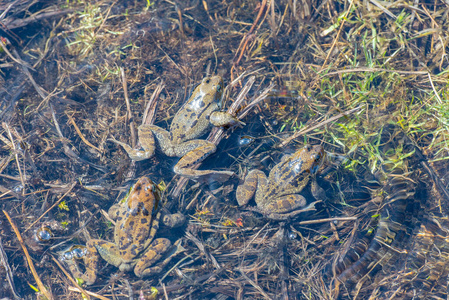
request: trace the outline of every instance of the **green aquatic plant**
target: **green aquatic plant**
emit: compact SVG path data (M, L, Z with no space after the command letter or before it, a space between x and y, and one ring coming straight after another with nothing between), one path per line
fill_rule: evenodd
M90 55L94 49L97 41L101 36L101 28L105 21L106 21L106 17L99 6L88 3L84 7L84 11L77 12L78 27L74 28L71 36L66 38L68 39L67 46L72 54L76 56L85 57Z

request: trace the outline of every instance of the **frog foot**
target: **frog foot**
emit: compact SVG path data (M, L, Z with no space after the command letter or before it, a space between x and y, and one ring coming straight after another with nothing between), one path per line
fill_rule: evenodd
M229 127L242 126L246 125L245 123L241 121L237 118L226 112L216 111L212 112L209 119L210 123L217 127Z
M114 138L107 139L113 142L123 147L123 148L127 153L130 158L135 161L140 161L145 160L150 158L154 155L155 151L155 147L150 148L141 146L141 148L139 149L133 149L132 147L125 143L119 141Z

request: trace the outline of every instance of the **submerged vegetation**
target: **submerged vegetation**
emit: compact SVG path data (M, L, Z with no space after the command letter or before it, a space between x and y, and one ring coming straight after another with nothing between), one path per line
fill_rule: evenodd
M449 124L448 45L449 5L443 2L315 1L280 0L218 1L44 1L18 0L0 2L0 204L4 213L0 217L0 278L10 278L0 289L3 297L55 299L113 298L218 299L338 299L446 298L448 285L448 192ZM172 213L181 212L188 218L185 226L172 230L162 226L156 236L181 241L182 251L159 274L142 279L101 261L96 284L92 286L77 284L60 257L85 255L82 245L92 238L113 241L114 224L105 211L125 197L130 186L143 176L148 176L163 189L164 209ZM174 175L173 167L180 158L168 158L160 153L143 162L133 162L115 140L134 146L138 144L137 126L149 122L166 129L193 89L207 75L220 75L225 81L223 110L231 109L246 124L212 131L211 139L219 149L204 162L201 169L229 170L239 175L223 182L193 182ZM326 199L307 212L283 221L271 220L238 204L234 192L249 170L261 169L266 175L283 157L308 143L323 145L329 160L317 176L318 183L325 189ZM371 265L358 269L355 257L366 257L375 246L386 254ZM392 226L392 236L381 236L384 226ZM389 219L402 220L400 226L388 225Z

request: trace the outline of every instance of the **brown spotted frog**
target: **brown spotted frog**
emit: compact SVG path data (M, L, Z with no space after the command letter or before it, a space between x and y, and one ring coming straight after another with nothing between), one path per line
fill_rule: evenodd
M75 259L67 260L70 269L75 277L83 279L89 285L93 284L96 280L98 268L98 263L100 255L108 263L117 267L122 271L128 271L133 269L136 276L141 277L153 274L161 270L170 260L172 256L169 255L165 260L157 264L161 257L172 249L170 240L163 238L154 238L159 227L159 220L161 216L160 207L160 190L148 177L142 177L137 181L123 201L111 207L108 213L112 219L116 220L113 242L100 239L92 239L88 241L86 245L87 251L82 257L85 263L85 273L81 272ZM180 248L179 244L175 243L177 247L178 253Z
M297 210L305 207L307 202L304 196L299 194L310 182L312 195L317 199L325 198L324 190L316 184L315 174L321 166L324 160L325 153L323 148L319 145L312 146L308 145L289 156L283 157L282 161L273 167L269 174L268 178L261 170L253 170L248 173L243 183L238 186L236 193L236 197L240 206L245 205L254 197L258 208L250 208L250 210L259 212L271 219L287 219L288 217L296 215ZM307 211L312 209L308 208L297 212Z
M155 139L160 148L165 155L172 157L182 157L174 168L174 173L196 180L203 176L226 179L235 173L228 171L198 170L192 169L192 166L202 161L217 150L214 143L198 138L202 136L210 129L211 125L218 126L232 125L241 123L238 119L225 112L220 112L223 83L221 76L205 77L200 84L195 88L191 96L175 115L171 123L169 131L154 125L141 125L138 129L139 141L143 149L132 149L129 145L116 141L115 142L121 145L127 152L131 159L138 161L147 159L154 155L156 144Z

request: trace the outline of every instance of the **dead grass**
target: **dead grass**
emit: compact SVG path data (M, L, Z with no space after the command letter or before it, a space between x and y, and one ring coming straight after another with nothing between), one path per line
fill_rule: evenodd
M449 6L443 2L426 3L363 1L188 1L175 5L170 1L18 1L0 4L0 107L0 206L13 218L22 234L39 217L42 221L56 220L66 228L30 254L42 283L59 299L83 298L51 258L74 243L84 244L90 237L111 238L113 229L101 213L122 197L130 184L143 175L167 184L168 209L188 214L189 224L169 238L181 238L187 251L170 265L175 270L139 281L130 273L110 277L119 270L109 266L101 269L97 286L85 288L107 298L136 296L156 285L162 298L173 299L222 297L226 299L280 299L408 298L412 295L443 297L436 286L447 286L446 245L447 228L445 218L448 198L440 190L448 187L449 114L447 68ZM181 186L171 169L176 160L158 156L135 164L110 138L131 144L131 123L140 124L146 106L154 91L163 87L157 97L156 124L165 128L193 88L207 74L220 74L228 85L226 107L230 107L248 80L255 81L237 114L245 111L245 105L274 83L271 93L244 118L245 127L226 131L215 155L206 162L208 168L229 169L242 175L246 169L259 168L267 173L280 158L304 143L322 143L327 151L347 158L342 168L332 169L318 179L331 199L303 218L284 222L268 222L256 214L238 208L235 198L236 179L222 184L201 185L190 182ZM410 252L370 278L363 286L341 286L337 296L335 277L329 272L337 253L344 253L358 236L354 233L375 229L375 215L382 205L375 197L383 190L371 179L385 163L386 155L378 149L384 124L395 124L420 148L431 171L418 171L427 200L416 222L411 242L403 247ZM33 276L25 268L23 255L15 238L4 239L3 246L15 271L16 290L29 297L35 293L27 283L33 284ZM398 163L406 159L399 145L388 157L394 156ZM14 237L3 216L1 236ZM37 224L25 233L25 243L32 243ZM238 136L249 136L250 144L239 144ZM305 220L328 220L313 224L300 224ZM9 288L3 287L0 294L13 296ZM358 217L353 220L327 221L344 217ZM429 243L435 243L438 251L427 248ZM171 233L161 228L160 235ZM420 264L424 256L430 262Z

